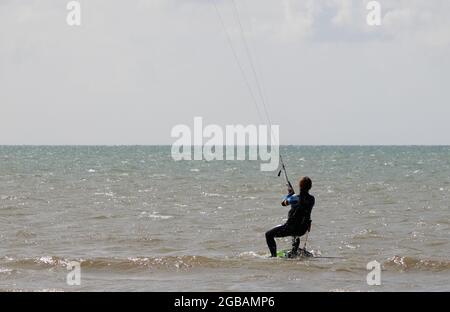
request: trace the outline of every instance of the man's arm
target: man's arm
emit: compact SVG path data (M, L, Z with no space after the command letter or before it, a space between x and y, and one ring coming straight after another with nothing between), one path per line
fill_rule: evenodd
M281 204L283 206L287 206L298 203L299 201L299 200L298 196L294 193L291 193L286 196L285 197Z

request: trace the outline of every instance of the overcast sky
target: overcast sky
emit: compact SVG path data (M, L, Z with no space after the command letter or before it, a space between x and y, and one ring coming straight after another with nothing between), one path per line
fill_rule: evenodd
M170 137L171 128L178 124L192 125L194 116L202 116L205 124L257 124L261 122L227 39L225 30L211 0L81 0L82 26L72 28L66 24L66 0L0 0L0 144L171 144L176 140ZM280 124L281 144L450 144L450 0L381 0L382 26L371 27L366 24L366 0L235 0L251 53L267 99L267 107L274 124ZM220 14L255 94L257 90L231 0L216 0Z

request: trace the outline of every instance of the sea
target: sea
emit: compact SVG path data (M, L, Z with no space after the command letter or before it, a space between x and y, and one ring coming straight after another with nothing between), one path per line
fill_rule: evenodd
M289 176L296 188L300 177L309 176L313 182L311 193L317 198L312 213L312 227L307 239L303 236L300 244L317 257L294 259L269 258L264 233L287 219L288 208L279 205L286 192L285 180L274 171L268 172L260 171L260 161L204 161L172 160L170 146L0 146L0 291L284 291L327 291L336 292L359 291L450 291L450 146L284 146L280 148ZM277 239L278 250L291 248L291 237Z

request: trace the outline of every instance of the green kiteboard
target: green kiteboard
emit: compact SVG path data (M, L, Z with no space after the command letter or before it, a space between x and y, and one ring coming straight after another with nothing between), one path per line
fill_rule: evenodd
M294 254L292 254L291 250L286 250L278 251L277 253L277 257L279 258L290 259L307 258L311 258L315 256L310 252L309 252L304 249L300 249Z

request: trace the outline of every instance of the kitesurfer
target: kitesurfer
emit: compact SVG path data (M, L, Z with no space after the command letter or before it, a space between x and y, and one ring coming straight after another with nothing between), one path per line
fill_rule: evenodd
M291 253L296 253L300 243L299 237L304 235L308 231L310 230L311 222L311 212L315 202L314 196L310 195L309 192L312 186L312 180L308 177L304 177L299 180L300 194L296 195L289 182L288 186L288 195L284 197L284 199L281 204L283 206L291 206L288 215L288 219L285 224L279 225L268 231L265 234L267 243L272 257L277 257L277 248L275 240L276 237L283 237L292 236L296 237L293 243L293 249Z

